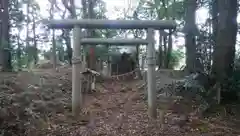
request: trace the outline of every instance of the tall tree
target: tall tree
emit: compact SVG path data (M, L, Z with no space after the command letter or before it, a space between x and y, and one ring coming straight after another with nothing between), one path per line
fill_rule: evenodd
M21 70L22 64L22 55L24 54L22 48L22 42L21 35L22 29L24 25L23 23L24 21L24 17L25 17L22 10L22 1L16 0L10 0L9 12L10 30L10 41L12 49L12 64L14 69L14 64L16 64L17 68L17 70ZM13 29L17 30L17 33L13 31L15 30ZM14 48L15 47L17 48Z
M0 6L2 10L1 10L0 14L1 26L1 31L0 29L1 35L0 33L1 39L1 51L2 57L1 55L2 63L2 70L5 71L10 71L12 70L11 59L11 47L9 41L9 31L10 27L9 22L9 1L3 0L1 0Z
M33 34L32 41L33 46L32 49L31 57L33 60L35 65L36 63L37 65L38 59L38 49L37 45L38 46L37 44L39 39L38 40L38 36L36 30L37 26L38 26L37 22L40 18L41 19L39 14L40 10L40 8L38 4L35 0L32 0L30 4L30 7L29 8L31 9L29 13L29 16L31 20L30 20L32 27L32 36Z
M185 21L185 25L183 30L185 34L185 38L186 54L186 70L189 72L195 72L196 68L196 60L197 62L196 55L197 52L196 47L196 35L198 34L198 30L196 26L195 19L195 14L197 6L197 1L195 0L185 0L186 8Z
M96 46L90 46L89 59L89 68L92 69L96 70L96 59L94 55L95 47ZM96 0L88 0L88 18L91 19L95 18L95 15L94 8L96 4ZM87 37L95 37L96 34L95 33L94 29L90 29L88 30L87 31Z
M34 50L33 54L34 64L36 65L38 61L38 54L37 43L36 28L36 19L35 15L32 14L33 23L32 27L33 33L33 37L32 41L33 39Z
M142 77L140 69L139 55L140 53L139 48L140 48L138 44L136 47L136 68L138 68L137 73L137 77L141 79ZM133 30L134 39L135 38L139 38L143 36L144 32L140 30ZM139 20L138 15L138 14L135 10L133 14L133 19L135 20Z
M25 38L26 42L25 40L26 44L27 54L28 57L27 58L27 67L29 67L31 60L30 44L29 31L30 19L29 15L30 11L30 2L32 1L26 1L26 18L27 16L26 25L26 40Z
M213 36L213 44L216 45L216 40L217 32L218 18L218 0L212 0L211 3L212 7L211 8L212 22Z
M238 7L238 1L236 0L218 0L218 14L219 12L216 40L216 44L214 47L213 58L213 62L212 71L213 73L219 81L223 83L223 82L231 76L233 69L235 53L236 36L237 32L237 20L236 22Z
M71 45L70 34L70 30L62 30L62 35L66 43L67 48L67 52L70 65L71 63L72 65L72 60L71 62L72 56L72 50ZM69 0L71 1L66 0L62 0L62 2L64 6L68 11L70 14L70 18L74 19L75 18L76 20L77 16L75 7L74 0ZM65 11L63 15L62 17L66 16L65 15ZM83 1L85 0L81 0Z
M53 28L52 33L52 63L53 61L52 65L53 63L53 68L56 69L57 65L56 50L56 44L55 35L55 31ZM51 2L51 6L49 11L50 13L50 19L53 19L54 17L54 5L55 7L54 2Z
M20 26L18 26L17 31L18 29L17 38L17 57L16 55L17 61L17 67L18 71L20 71L22 66L21 61L21 49L20 38L20 34L22 27Z

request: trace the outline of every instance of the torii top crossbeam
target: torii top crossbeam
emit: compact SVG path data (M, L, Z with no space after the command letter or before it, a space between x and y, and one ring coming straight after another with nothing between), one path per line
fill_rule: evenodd
M81 45L101 45L99 44L104 45L121 45L119 46L124 45L122 46L131 45L135 46L138 45L147 45L148 43L148 41L143 39L125 39L121 38L113 39L115 38L110 38L104 39L106 38L85 38L81 39Z
M78 26L81 28L94 29L144 29L151 28L159 30L162 29L174 29L176 28L176 24L175 21L159 20L112 20L92 19L84 19L78 20L74 19L54 20L56 19L52 20L43 20L43 23L47 25L49 26L47 27L58 29L70 29L77 25Z

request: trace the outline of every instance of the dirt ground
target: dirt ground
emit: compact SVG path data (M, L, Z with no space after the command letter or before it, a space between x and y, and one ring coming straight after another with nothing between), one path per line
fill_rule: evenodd
M207 119L201 118L197 118L190 121L181 121L181 116L170 110L166 112L164 125L161 125L159 118L154 120L149 119L147 112L147 103L143 98L143 92L136 88L140 81L135 80L126 82L115 81L99 84L97 84L97 91L90 94L84 94L84 104L82 112L77 118L71 117L71 71L66 68L61 68L58 73L49 70L36 70L31 73L27 72L13 73L1 73L0 96L1 107L0 112L0 133L5 136L81 136L166 136L236 136L240 135L239 126L235 125L240 123L235 117L218 115ZM186 101L185 106L192 107Z

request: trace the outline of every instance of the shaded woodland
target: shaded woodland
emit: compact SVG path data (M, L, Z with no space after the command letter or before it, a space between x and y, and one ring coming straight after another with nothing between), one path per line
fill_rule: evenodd
M166 108L159 108L162 115L155 122L148 119L146 113L146 85L147 53L145 45L132 46L92 45L81 46L81 55L87 68L109 76L112 82L96 83L96 88L91 93L84 90L84 105L79 118L71 117L71 91L72 75L71 71L73 51L72 31L67 29L54 30L47 27L41 20L48 19L110 19L106 0L43 0L48 5L44 5L36 0L0 0L0 38L0 92L0 124L1 134L5 136L16 135L103 135L174 135L219 135L220 131L224 135L240 135L238 131L240 124L239 108L240 104L240 68L239 23L238 19L240 1L235 0L126 0L125 8L115 7L116 20L174 20L177 24L176 30L155 30L156 63L157 97L159 101L162 93L173 96L181 96L180 106L168 98L167 104L160 105L165 102L157 104ZM111 30L87 29L83 31L85 38L124 38L129 37L146 38L146 30ZM134 74L132 81L125 81L124 77L117 75L128 75L128 73ZM164 124L161 117L168 119ZM162 124L171 126L163 129ZM173 114L167 114L169 108Z

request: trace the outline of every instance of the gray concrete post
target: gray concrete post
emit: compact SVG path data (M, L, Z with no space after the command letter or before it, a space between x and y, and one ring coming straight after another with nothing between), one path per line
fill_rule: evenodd
M150 29L150 27L147 31L147 38L148 42L147 51L147 63L148 67L147 72L147 82L148 100L148 110L149 116L153 118L157 118L156 99L156 78L155 73L156 63L156 59L154 43L154 29Z
M76 26L75 26L73 30L73 50L72 67L72 112L75 116L79 114L81 109L82 102L81 85L81 80L82 80L81 76L82 76L80 72L81 72L81 58L80 49L81 51L80 43L81 31L80 27Z

